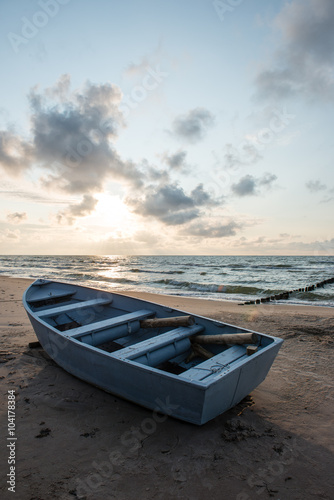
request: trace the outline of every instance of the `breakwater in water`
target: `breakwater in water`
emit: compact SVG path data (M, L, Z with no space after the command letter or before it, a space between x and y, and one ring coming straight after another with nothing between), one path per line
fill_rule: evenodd
M288 300L292 294L297 293L301 293L310 292L318 288L322 288L326 285L334 283L334 277L326 279L315 284L307 286L303 288L296 289L288 291L275 295L267 297L263 297L259 299L247 301L239 305L251 305L265 303L273 301L284 300Z

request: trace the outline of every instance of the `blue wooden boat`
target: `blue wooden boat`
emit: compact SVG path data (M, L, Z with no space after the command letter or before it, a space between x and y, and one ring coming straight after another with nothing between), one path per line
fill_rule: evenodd
M120 294L107 292L72 284L39 279L24 292L23 303L39 341L43 348L56 363L71 374L100 388L157 412L167 414L182 420L201 425L236 405L264 380L282 344L281 339L196 315L191 316L185 312Z

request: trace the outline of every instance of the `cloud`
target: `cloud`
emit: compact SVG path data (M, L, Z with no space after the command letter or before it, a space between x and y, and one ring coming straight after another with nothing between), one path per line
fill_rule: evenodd
M25 220L27 219L27 213L25 212L15 212L7 215L7 221L13 224L19 224Z
M98 200L89 194L85 194L81 202L76 204L72 204L67 207L64 211L58 212L57 217L56 217L59 224L65 221L70 224L74 224L73 223L76 217L81 217L86 216L93 212L98 201Z
M261 160L263 157L260 153L259 148L248 140L245 140L236 147L229 143L225 145L225 149L224 160L225 168L229 169L233 169L238 168L242 166L254 164Z
M310 242L290 242L289 247L293 249L295 248L300 251L308 251L319 252L320 255L328 255L332 256L334 251L334 238L321 241L317 240Z
M16 198L20 200L25 200L29 202L39 203L46 204L64 204L68 203L68 199L67 201L57 198L44 196L37 193L27 191L23 190L9 189L0 190L0 195L8 197L12 199Z
M19 175L31 166L31 164L34 158L34 149L32 145L28 143L23 139L9 131L2 130L0 133L0 167L8 174L15 177Z
M70 75L68 74L64 74L59 77L59 78L57 82L51 87L46 89L45 92L45 96L52 99L57 99L61 102L66 102L67 97L70 91L71 82Z
M236 234L237 230L241 228L241 225L234 221L230 221L224 224L215 224L209 223L205 224L204 222L200 221L190 225L186 230L186 233L190 235L195 236L206 238L219 238L233 236Z
M183 189L175 185L166 185L162 186L149 188L143 200L136 199L129 202L134 207L134 211L139 214L146 216L152 216L167 224L181 224L189 220L198 216L198 211L195 207L192 199L184 193Z
M236 183L232 184L231 188L233 193L238 196L242 197L251 195L255 196L260 194L259 187L263 186L269 190L272 186L273 182L278 178L275 174L266 173L260 178L256 178L251 175L247 175L243 177Z
M222 203L222 199L218 200L213 199L204 189L203 184L199 184L196 188L192 190L191 195L191 197L193 201L196 206L216 206L221 204Z
M132 197L132 206L137 213L152 216L169 225L178 225L183 224L199 216L199 207L212 205L213 201L201 185L197 186L188 197L179 186L170 183L170 170L180 170L185 167L186 152L181 150L171 155L165 155L164 161L167 165L165 169L152 166L144 159L139 165L129 160L124 161L114 147L114 143L123 124L123 117L119 110L122 94L118 87L109 83L97 85L88 81L80 88L72 90L70 75L62 75L54 85L43 90L34 87L29 95L31 129L29 139L24 138L7 130L0 132L0 166L11 175L23 174L32 167L39 175L39 182L43 189L75 196L82 195L82 201L78 203L71 203L63 210L59 211L56 217L59 223L67 222L72 225L76 217L86 216L94 210L96 203L94 195L104 189L107 181L118 181L127 186ZM213 119L209 111L198 108L175 121L177 133L196 141L203 136ZM31 200L44 202L40 195L27 195ZM138 189L146 194L138 200Z
M334 188L327 190L327 195L322 201L322 203L328 203L334 200Z
M264 186L270 188L271 188L274 181L277 180L277 176L275 174L267 173L266 173L262 176L263 177L258 179L258 183L260 186Z
M167 184L170 180L170 178L169 173L167 169L160 168L160 169L151 164L145 159L143 159L140 163L140 171L143 172L142 177L143 180L147 181L158 182Z
M324 195L323 200L322 198L321 203L327 203L333 201L334 197L334 188L329 188L324 184L321 183L320 180L310 180L305 184L311 193L317 193L322 192Z
M146 75L148 70L152 69L152 67L156 67L161 61L165 59L162 48L160 43L153 51L148 54L144 55L138 62L132 62L124 69L123 73L123 77L135 80L141 78Z
M36 164L44 173L41 180L44 187L56 189L75 194L86 194L101 191L107 179L126 182L137 187L142 185L142 173L133 162L122 160L112 145L118 134L119 129L123 124L122 116L118 108L122 97L120 89L115 85L108 83L97 85L87 81L82 89L70 91L70 77L64 74L54 86L40 93L36 87L30 92L29 99L31 111L31 140L27 141L6 131L0 131L0 165L9 173L20 173Z
M182 225L198 217L199 217L199 210L195 208L192 209L175 211L171 210L162 216L160 217L160 221L166 224L167 225Z
M333 100L334 96L333 54L334 50L334 2L330 0L293 0L285 5L276 18L274 25L279 30L282 44L280 50L277 50L272 59L273 63L268 67L263 68L256 77L257 95L261 98L279 99L296 96L302 96L310 98Z
M199 107L189 111L187 114L176 117L172 124L172 133L179 138L194 143L204 138L208 130L214 123L214 117L209 111L204 108Z
M176 153L169 155L165 154L163 157L164 162L172 169L175 170L182 170L186 166L185 163L187 152L183 150L181 150Z
M240 179L238 183L235 183L231 186L233 193L239 196L255 195L256 193L256 180L253 176L249 175L247 175Z
M6 229L3 234L3 238L5 239L14 240L20 240L20 238L21 234L19 230L14 230Z
M327 189L326 185L321 183L319 180L311 180L306 183L306 187L308 188L310 192L314 193L325 190Z
M181 225L200 216L200 212L199 207L207 207L216 205L220 202L211 198L209 194L205 192L202 183L191 191L190 195L187 195L182 188L175 184L152 186L148 187L144 197L140 199L129 198L127 201L128 205L132 206L135 213L145 216L153 217L168 225Z
M118 133L118 129L122 122L121 115L118 110L121 94L119 88L110 84L96 85L87 82L83 90L75 92L60 104L43 103L43 96L33 94L30 99L33 110L33 130L35 153L42 167L47 170L47 174L43 179L43 184L47 187L61 189L70 193L89 193L101 191L106 180L110 178L114 180L124 180L133 185L140 186L142 174L132 162L122 160L112 145Z
M142 77L144 73L145 73L152 63L148 57L146 56L145 55L139 63L130 63L125 69L123 73L124 76L130 78L135 78Z
M159 235L146 230L138 230L133 236L133 240L140 243L145 243L150 245L153 246L162 242Z

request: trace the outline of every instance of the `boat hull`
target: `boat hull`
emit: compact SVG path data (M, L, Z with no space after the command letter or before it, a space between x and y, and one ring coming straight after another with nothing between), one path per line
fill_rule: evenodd
M137 355L142 345L144 350L152 352L152 347L145 347L160 342L164 335L168 337L169 332L132 344L124 343L121 349L114 352L107 352L99 347L89 344L87 334L75 337L72 329L69 333L60 331L48 323L48 318L53 318L51 310L59 310L57 303L50 308L47 303L33 301L35 290L30 288L25 293L23 302L34 330L43 348L58 365L73 375L104 390L143 406L155 412L163 413L200 426L236 405L264 380L280 348L282 340L260 333L264 346L256 353L251 356L243 355L231 362L223 363L221 356L227 357L228 351L216 355L217 361L212 361L209 369L205 368L210 360L194 366L180 374L167 372L158 367L148 366L137 360L142 359L139 355L135 358L123 355L129 350ZM61 284L63 290L68 289L85 296L85 290L88 298L96 297L99 293L112 298L114 307L120 309L121 304L123 312L145 308L152 310L156 316L164 317L187 313L144 301L68 284ZM227 327L229 331L233 328L240 333L243 329L198 316L193 316L198 328L204 328L208 331ZM41 317L46 307L46 313L51 311L49 316ZM92 332L97 322L92 321L91 326ZM80 332L84 328L90 328L84 326L76 329Z

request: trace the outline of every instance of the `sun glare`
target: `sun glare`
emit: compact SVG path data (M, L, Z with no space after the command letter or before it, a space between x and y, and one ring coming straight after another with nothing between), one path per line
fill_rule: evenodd
M99 226L105 227L107 231L116 231L124 236L134 232L136 229L135 217L129 210L120 197L116 195L103 194L96 195L98 202L93 215L93 222Z

